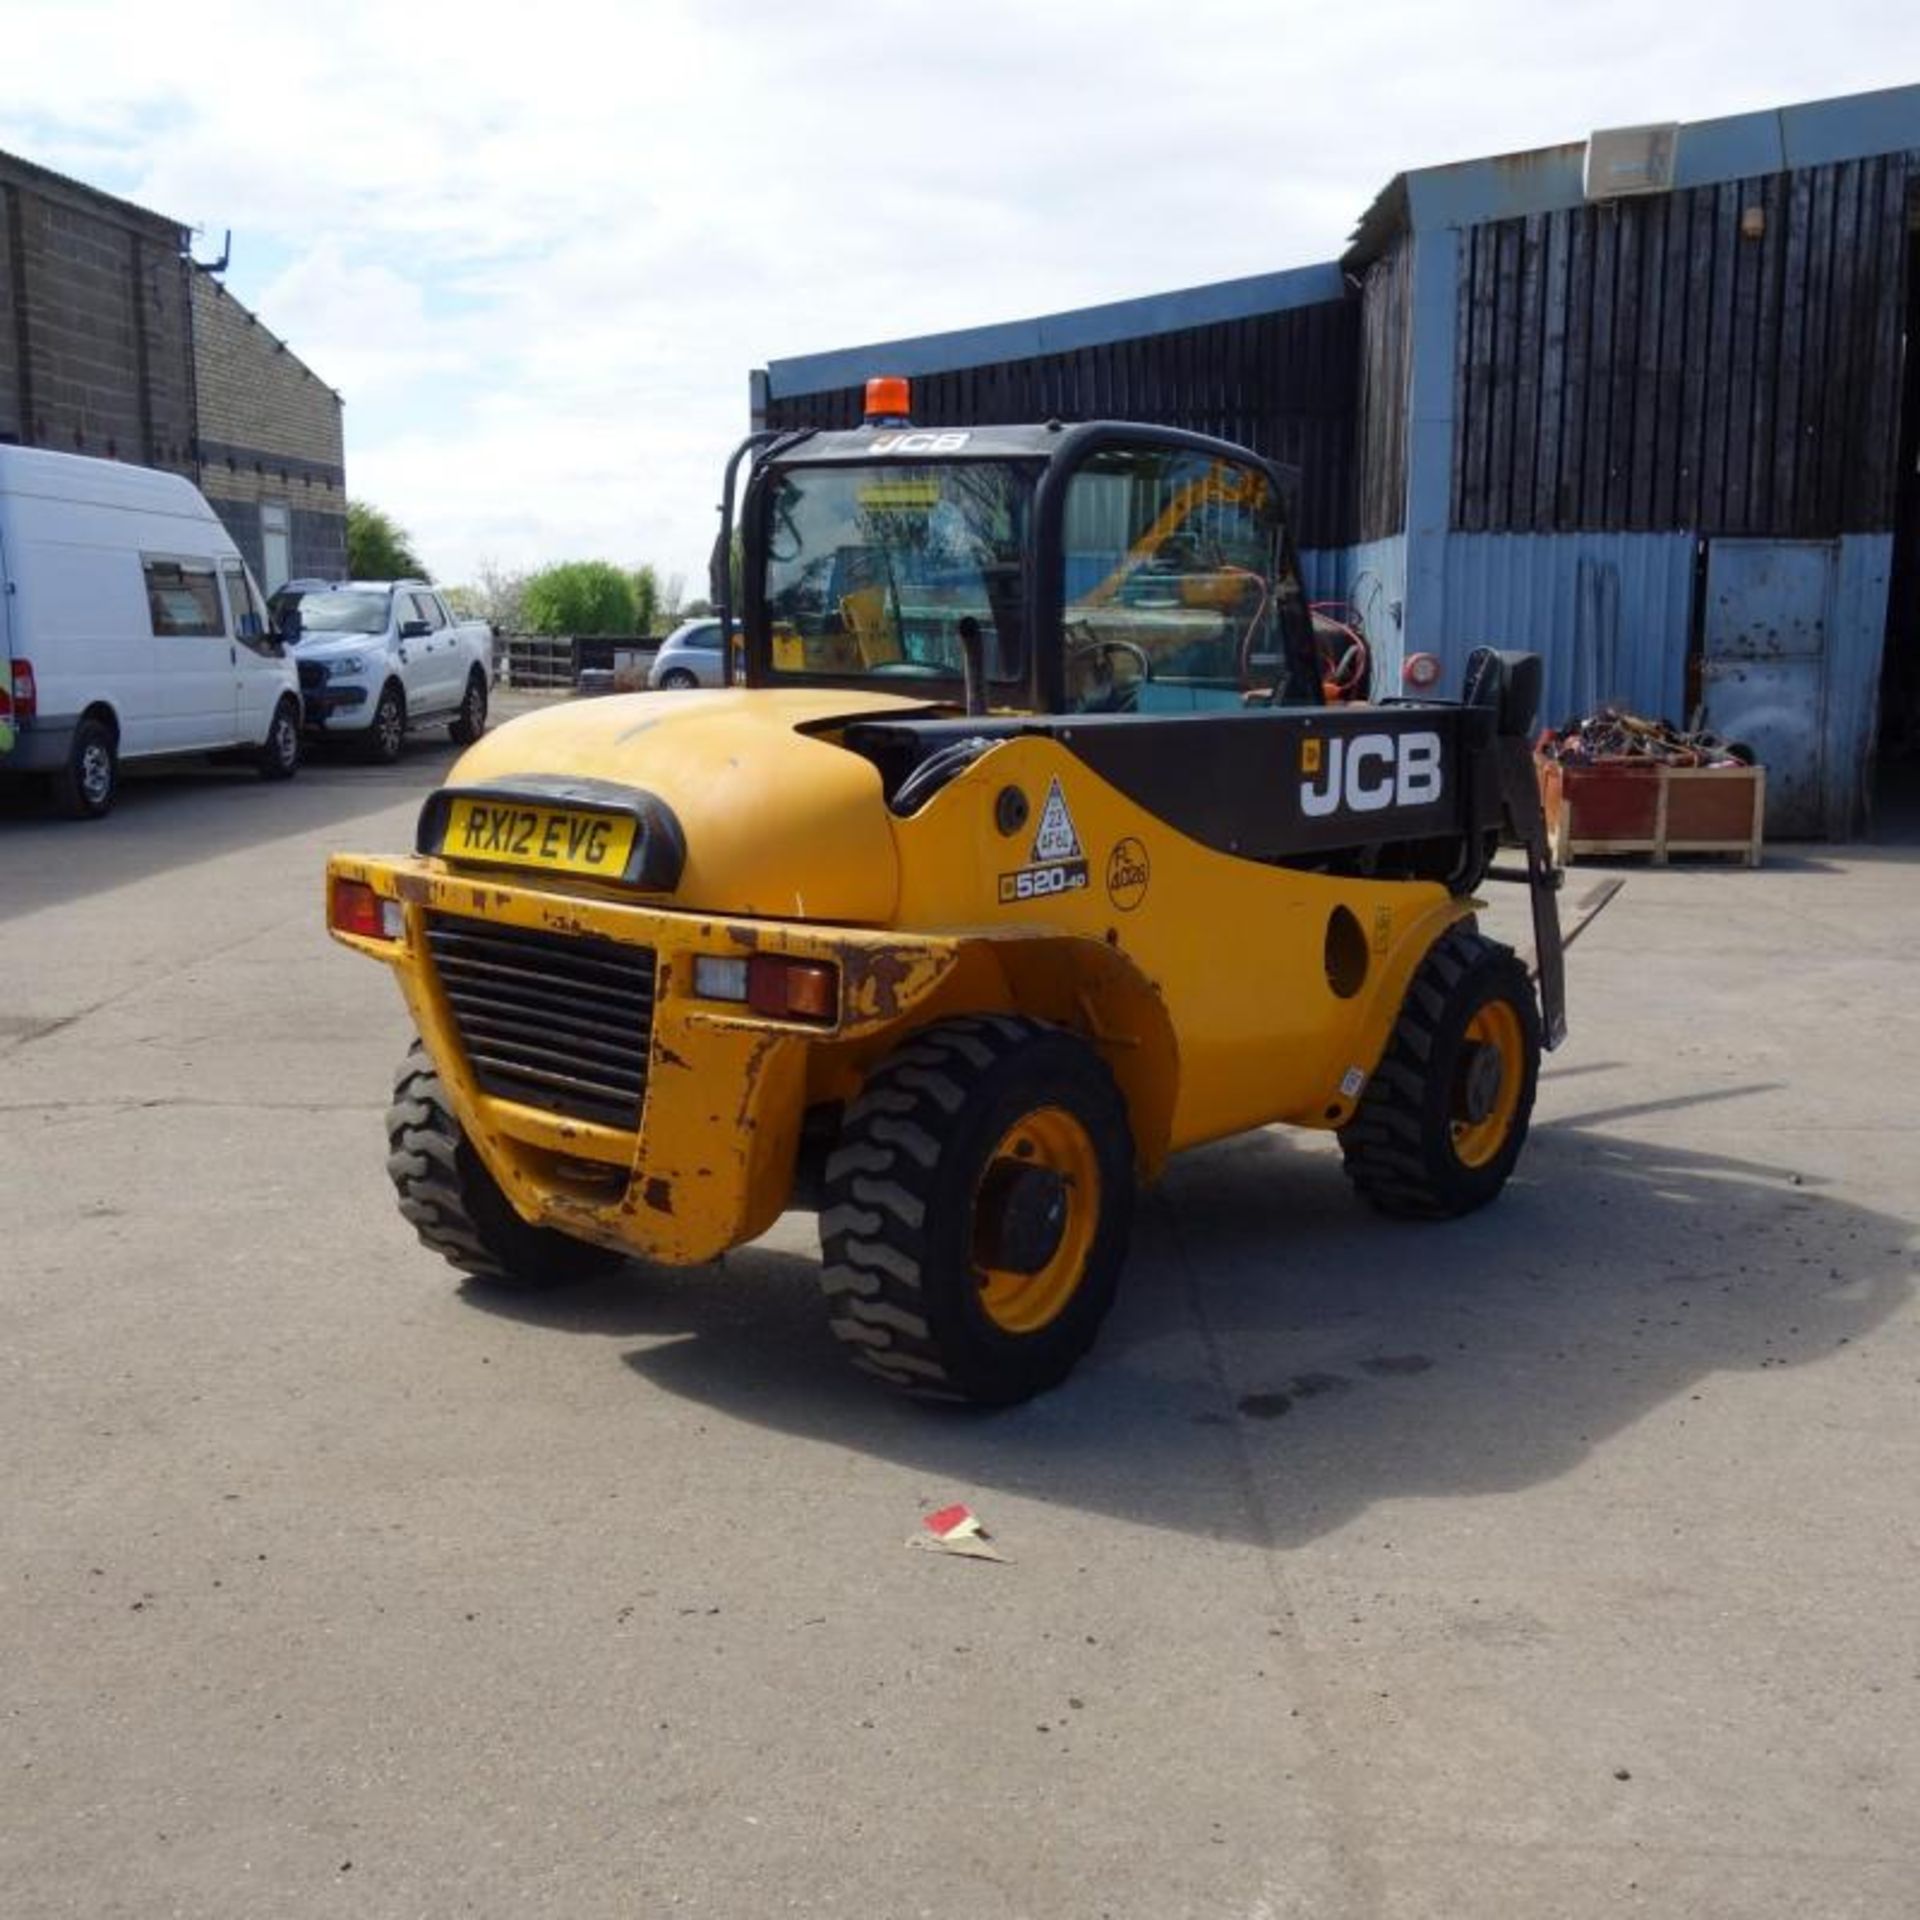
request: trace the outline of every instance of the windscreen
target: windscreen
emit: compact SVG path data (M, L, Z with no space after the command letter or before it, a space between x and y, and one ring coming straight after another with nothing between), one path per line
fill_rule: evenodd
M327 591L303 594L298 603L300 626L303 634L340 633L379 635L386 629L389 597L387 592Z
M775 675L893 680L962 679L961 621L978 621L988 680L1014 683L1024 678L1022 561L1033 487L1032 472L1013 463L981 461L915 465L886 462L781 469L770 478L767 495L765 599L771 634L770 668Z

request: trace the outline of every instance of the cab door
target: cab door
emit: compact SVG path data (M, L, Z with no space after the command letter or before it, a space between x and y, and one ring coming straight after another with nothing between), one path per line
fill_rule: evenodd
M409 588L394 594L394 648L399 656L399 677L407 692L407 713L425 714L444 704L444 671L440 665L440 610L432 604L432 596Z
M264 605L243 563L235 559L222 562L221 571L234 643L235 740L247 745L264 741L275 709L287 686L283 647L270 630Z
M1061 617L1057 704L1069 711L1152 713L1231 712L1290 688L1288 619L1297 626L1305 613L1286 537L1280 492L1273 472L1207 443L1174 436L1135 439L1089 430L1084 453L1055 480L1059 547L1056 583Z
M152 637L158 720L156 746L163 752L212 750L234 744L237 706L234 643L230 635L215 562L210 557L146 554L141 558Z

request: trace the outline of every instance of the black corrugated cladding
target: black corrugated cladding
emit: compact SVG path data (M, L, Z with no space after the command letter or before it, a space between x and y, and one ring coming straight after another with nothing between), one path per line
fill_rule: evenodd
M1356 537L1354 422L1360 302L1350 300L1325 302L1070 351L914 376L912 411L916 424L932 427L1061 420L1122 419L1162 424L1230 439L1300 470L1303 493L1297 509L1296 539L1302 547L1340 547ZM765 423L771 428L844 428L860 424L864 394L852 387L768 398Z
M1894 522L1907 196L1920 177L1920 152L1900 153L1482 224L1462 233L1451 524L1464 531L1678 530L1804 538L1887 530ZM1742 232L1758 210L1759 234Z
M1404 233L1379 257L1361 270L1358 388L1356 407L1356 541L1371 541L1403 532L1406 521L1407 488L1408 406L1412 340L1411 304L1413 247Z

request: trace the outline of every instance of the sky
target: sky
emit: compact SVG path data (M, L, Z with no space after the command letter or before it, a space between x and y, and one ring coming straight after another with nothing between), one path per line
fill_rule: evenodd
M747 428L748 371L773 359L1034 315L1331 259L1379 188L1400 170L1578 139L1597 126L1683 121L1920 80L1920 8L1887 0L1619 0L1602 7L1520 0L1184 0L948 0L937 6L746 0L714 5L326 0L326 4L0 0L0 147L193 225L203 261L233 232L228 287L344 398L348 491L394 515L442 582L580 557L651 564L702 592L723 460Z

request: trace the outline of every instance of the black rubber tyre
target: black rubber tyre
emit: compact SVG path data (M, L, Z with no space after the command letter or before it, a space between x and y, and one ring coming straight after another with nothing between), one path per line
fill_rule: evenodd
M256 753L255 765L262 778L269 781L291 780L299 770L302 754L300 715L296 702L285 698L276 708L266 739Z
M1368 1082L1352 1120L1339 1133L1347 1173L1362 1196L1382 1211L1401 1216L1443 1218L1463 1215L1491 1202L1504 1186L1524 1145L1535 1096L1540 1056L1540 1024L1532 983L1513 950L1458 924L1434 943L1414 976L1384 1057Z
M1033 1021L983 1015L944 1022L922 1031L876 1069L846 1113L823 1179L822 1280L832 1328L857 1366L912 1394L993 1404L1015 1403L1056 1385L1091 1347L1112 1303L1127 1250L1134 1194L1133 1146L1125 1104L1104 1063L1079 1038ZM1016 1230L1032 1234L1024 1254L1003 1253L991 1278L982 1248L995 1233L1002 1248L1014 1246L1009 1182L1025 1180L1040 1195L1038 1215L1028 1208ZM1058 1155L1074 1172L1048 1170L1047 1131L1064 1144ZM1029 1122L1043 1128L1040 1159L1027 1140Z
M660 684L662 690L683 690L696 688L699 684L696 674L684 669L671 669L662 676Z
M396 682L389 681L381 689L372 719L362 744L363 757L375 764L388 765L398 761L403 748L406 726L406 706L403 691Z
M55 804L61 813L72 819L98 819L110 812L118 793L117 738L113 728L98 716L86 715L76 725L66 765L53 776L52 787Z
M449 735L457 745L471 745L484 735L488 717L488 690L484 677L476 668L470 675L458 715L449 727Z
M398 1071L387 1123L390 1150L386 1164L404 1214L424 1245L476 1280L499 1287L534 1290L556 1287L609 1273L624 1263L620 1254L523 1221L511 1206L462 1131L424 1047L416 1041Z

